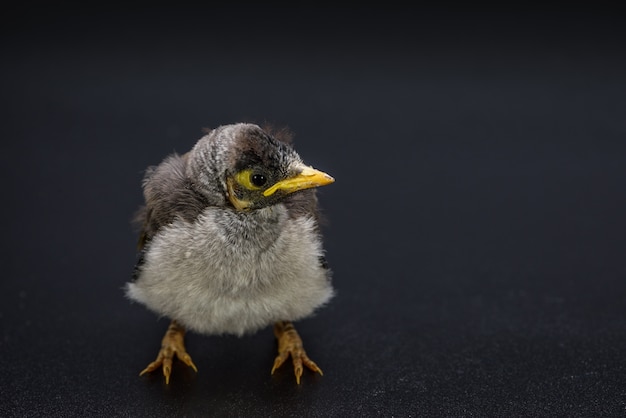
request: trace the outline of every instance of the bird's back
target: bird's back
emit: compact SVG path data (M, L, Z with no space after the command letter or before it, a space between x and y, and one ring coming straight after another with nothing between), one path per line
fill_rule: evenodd
M137 212L135 219L141 230L139 244L140 250L148 243L161 227L169 224L177 218L183 219L188 222L193 222L197 217L209 204L203 196L195 190L193 184L186 175L186 166L189 153L181 155L175 154L170 155L157 166L148 167L143 180L143 191L145 203Z

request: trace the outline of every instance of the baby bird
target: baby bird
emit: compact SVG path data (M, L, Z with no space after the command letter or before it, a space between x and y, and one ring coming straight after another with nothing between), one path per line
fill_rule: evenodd
M126 284L126 296L171 321L156 359L140 375L160 369L169 383L174 357L198 371L184 345L184 334L188 330L204 334L228 334L243 335L273 324L278 344L278 353L271 370L271 374L291 356L298 385L305 367L322 374L321 370L307 355L293 322L307 317L330 300L334 293L324 256L315 188L335 182L332 177L305 164L292 147L280 137L285 131L272 132L253 124L239 123L217 127L201 138L188 153L170 155L157 166L148 168L142 184L146 204L139 209L137 220L141 226L137 262L132 281Z

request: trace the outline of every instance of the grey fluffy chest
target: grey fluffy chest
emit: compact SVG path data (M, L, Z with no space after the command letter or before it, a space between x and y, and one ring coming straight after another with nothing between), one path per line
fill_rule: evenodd
M307 316L330 299L333 293L326 271L319 263L323 250L312 219L307 217L290 219L285 206L280 205L249 213L207 208L194 223L177 221L161 230L150 243L141 272L136 282L127 284L128 297L143 303L152 310L176 320L199 332L244 334L279 320L296 320Z

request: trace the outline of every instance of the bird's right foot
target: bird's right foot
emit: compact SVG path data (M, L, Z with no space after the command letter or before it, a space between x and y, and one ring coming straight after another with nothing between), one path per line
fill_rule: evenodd
M185 329L174 321L172 321L162 340L161 348L155 361L151 362L140 374L140 376L156 370L161 367L167 385L171 374L174 355L188 366L193 368L197 373L197 369L190 356L186 351L184 344Z

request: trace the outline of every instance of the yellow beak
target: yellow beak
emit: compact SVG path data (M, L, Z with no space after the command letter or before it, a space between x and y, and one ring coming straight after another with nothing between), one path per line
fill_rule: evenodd
M286 193L291 193L299 190L322 186L327 185L335 181L333 177L323 172L307 166L302 166L302 170L298 175L278 182L273 185L264 191L263 194L266 197L270 196L279 190L283 191Z

